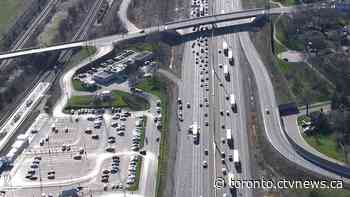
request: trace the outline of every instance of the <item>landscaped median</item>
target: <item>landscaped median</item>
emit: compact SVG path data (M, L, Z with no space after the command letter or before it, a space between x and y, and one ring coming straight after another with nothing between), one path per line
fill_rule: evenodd
M140 96L132 95L128 93L116 90L114 90L110 93L112 94L112 99L106 100L101 100L99 99L94 95L72 96L69 100L65 108L65 110L77 109L84 108L106 108L117 107L128 108L132 110L139 111L144 111L150 108L148 101Z
M136 165L136 171L135 180L134 184L130 185L128 188L129 191L137 191L139 188L139 184L141 172L142 164L142 159L143 161L142 156L141 158L137 160Z

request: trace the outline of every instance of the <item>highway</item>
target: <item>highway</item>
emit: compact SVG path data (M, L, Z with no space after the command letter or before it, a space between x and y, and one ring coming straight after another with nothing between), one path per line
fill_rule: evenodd
M24 49L17 51L9 52L0 54L0 59L6 59L28 55L32 54L48 52L53 51L71 49L78 48L86 46L96 46L96 47L114 44L121 41L145 36L150 34L159 33L166 31L172 31L200 25L204 25L222 22L229 21L244 19L267 14L275 14L291 12L296 9L293 7L285 7L281 8L271 8L268 12L264 10L260 9L242 11L238 11L229 13L209 16L192 19L182 20L155 27L150 27L143 30L145 31L133 32L127 34L107 36L95 39L82 41L78 41L73 43L64 43L53 46L41 48Z
M246 179L250 178L249 154L245 112L243 94L241 73L238 58L239 54L238 45L239 44L237 34L207 38L200 38L195 41L185 43L185 47L183 59L182 83L180 86L179 98L181 98L183 105L183 110L180 110L183 115L184 121L180 123L180 130L178 134L178 149L176 163L176 173L175 196L198 196L207 197L228 195L230 192L228 188L217 190L213 187L214 180L219 177L225 177L226 181L227 174L223 174L222 169L225 168L228 173L232 173ZM234 148L238 149L241 157L242 167L242 174L238 173L233 163L228 160L228 155L233 155L233 150L228 145L226 139L226 129L231 129L233 133L234 143ZM229 65L227 56L217 52L222 49L223 41L226 41L233 52L236 64L235 66L229 66L230 81L225 81L223 68L218 65L223 64ZM211 1L208 6L210 14L222 14L222 10L229 12L233 11L235 7L232 2L224 1ZM200 139L198 145L194 143L193 137L188 131L189 127L195 123L197 123L200 129ZM233 113L229 101L225 98L230 94L235 94L238 107L238 113ZM245 196L252 196L251 190L245 189L238 192ZM222 159L221 152L225 152L225 163L222 163ZM207 168L203 167L204 160L209 164ZM186 108L187 103L190 103L190 108ZM226 141L223 145L222 138ZM208 150L208 156L204 153ZM204 63L201 62L203 58Z
M237 34L228 34L224 36L215 37L215 43L213 48L214 54L214 59L213 68L215 73L215 79L213 79L217 85L215 86L217 90L214 98L218 99L218 104L214 105L219 107L219 109L224 111L224 116L220 115L217 108L217 113L216 117L222 117L217 121L217 125L215 130L217 135L216 140L218 156L221 151L223 151L228 155L233 155L233 149L237 149L239 154L240 159L242 166L241 172L236 169L234 163L229 161L226 158L224 166L221 162L216 166L220 166L216 172L220 173L222 167L226 167L230 173L234 174L239 179L251 179L250 158L250 154L248 144L246 112L245 105L246 107L245 101L246 95L244 95L243 86L243 75L241 71L240 58L241 53ZM232 1L219 0L214 7L215 12L223 14L234 11L239 10L238 1ZM232 51L234 59L234 65L230 66L228 59L225 55L217 53L219 50L223 51L223 42L228 43L228 48ZM221 139L227 138L226 133L226 129L232 129L233 147L229 148L228 144L223 144ZM236 98L237 108L237 113L233 113L231 109L231 105L226 98L229 94L234 94ZM237 195L252 197L252 190L245 188L237 191ZM230 75L230 81L225 80L223 69L218 66L220 65L228 65L228 71ZM227 189L220 191L218 196L222 196L221 193L229 194L231 192ZM226 111L230 111L230 115L228 116ZM226 125L224 130L221 125ZM223 175L220 174L216 177L223 176ZM223 85L221 88L220 84L221 82ZM234 21L233 23L238 22L240 21Z
M261 112L267 137L274 148L288 160L313 172L336 179L341 179L350 182L347 178L342 177L333 172L328 170L298 154L283 131L274 91L271 80L265 66L260 57L247 32L209 38L201 38L186 43L183 58L182 80L179 84L180 88L179 97L182 101L183 109L177 112L183 114L184 121L180 123L180 130L178 134L178 149L175 169L176 173L175 196L203 196L220 196L224 193L228 193L227 189L223 190L215 190L212 184L215 178L223 176L222 168L226 168L230 172L236 174L242 179L251 179L247 130L245 118L246 114L241 72L239 62L239 45L241 45L253 71L257 86ZM204 17L169 23L159 28L154 27L148 28L143 31L133 27L128 28L136 31L123 35L114 35L97 39L66 44L40 49L36 49L0 55L0 59L9 58L48 51L87 46L102 46L114 44L122 40L140 37L157 32L181 29L196 26L228 21L266 14L265 10L252 10L237 12L231 12L237 10L242 10L241 2L236 0L234 4L224 0L218 0L207 6L213 9L208 12L216 15L209 17ZM222 163L220 153L225 150L226 157L233 151L220 141L225 137L225 131L229 128L233 129L234 147L238 149L242 164L242 172L238 173L235 169L233 164L226 160ZM229 66L230 82L225 81L223 70L219 65L228 65L228 59L222 54L217 52L222 49L223 40L227 42L233 53L236 62L234 66ZM225 97L231 93L235 94L239 112L235 115L231 110L227 116L226 111L230 109L230 105ZM195 123L199 124L200 138L198 145L194 143L193 135L188 132L189 127ZM284 120L288 135L293 135L296 141L302 144L298 135L299 131L289 132L294 119ZM283 13L293 11L295 8L277 8L268 11L272 14ZM53 112L58 116L62 116L61 110L67 99L62 99ZM237 192L243 196L252 196L252 191L248 189L242 189ZM60 83L63 88L71 87L70 80L65 79ZM63 98L68 97L71 91L65 91ZM65 76L70 77L75 73L71 71ZM208 163L208 168L203 167L204 160ZM319 154L308 149L310 153ZM222 109L225 115L219 114ZM205 150L209 150L206 156ZM267 109L270 113L266 113Z

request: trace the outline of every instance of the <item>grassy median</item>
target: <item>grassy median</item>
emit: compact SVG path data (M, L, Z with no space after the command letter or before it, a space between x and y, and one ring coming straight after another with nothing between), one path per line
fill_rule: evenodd
M99 100L93 95L75 96L71 97L65 109L68 110L72 109L89 108L106 108L117 107L128 108L132 110L139 111L143 111L149 109L149 105L148 101L141 97L133 95L130 94L125 92L114 90L113 92L112 90L113 99L108 101L103 101Z

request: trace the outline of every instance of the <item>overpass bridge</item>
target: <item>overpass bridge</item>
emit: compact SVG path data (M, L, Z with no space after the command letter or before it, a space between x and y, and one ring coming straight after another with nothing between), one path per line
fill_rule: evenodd
M107 36L91 40L84 41L80 41L69 43L62 43L57 45L46 47L31 48L23 49L16 51L0 53L0 60L7 59L29 55L48 52L79 48L84 47L92 46L96 47L109 45L114 44L118 42L127 40L135 38L140 38L151 34L164 32L169 31L174 31L178 30L197 26L202 25L215 24L223 22L245 19L259 16L279 14L288 13L294 10L295 7L285 7L283 8L257 9L245 10L222 14L190 19L180 20L181 21L170 22L160 26L146 28L138 32L134 32L126 34L122 34Z

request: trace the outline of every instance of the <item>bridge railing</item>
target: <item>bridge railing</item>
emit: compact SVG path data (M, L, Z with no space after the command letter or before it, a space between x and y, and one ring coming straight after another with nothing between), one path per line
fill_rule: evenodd
M242 13L253 12L267 10L264 8L259 8L257 9L251 9L238 11L232 12L221 14L214 15L201 17L197 18L192 18L186 19L179 21L175 21L166 23L163 25L171 25L185 22L194 21L194 20L210 18L215 17L226 16L234 14L238 14Z

